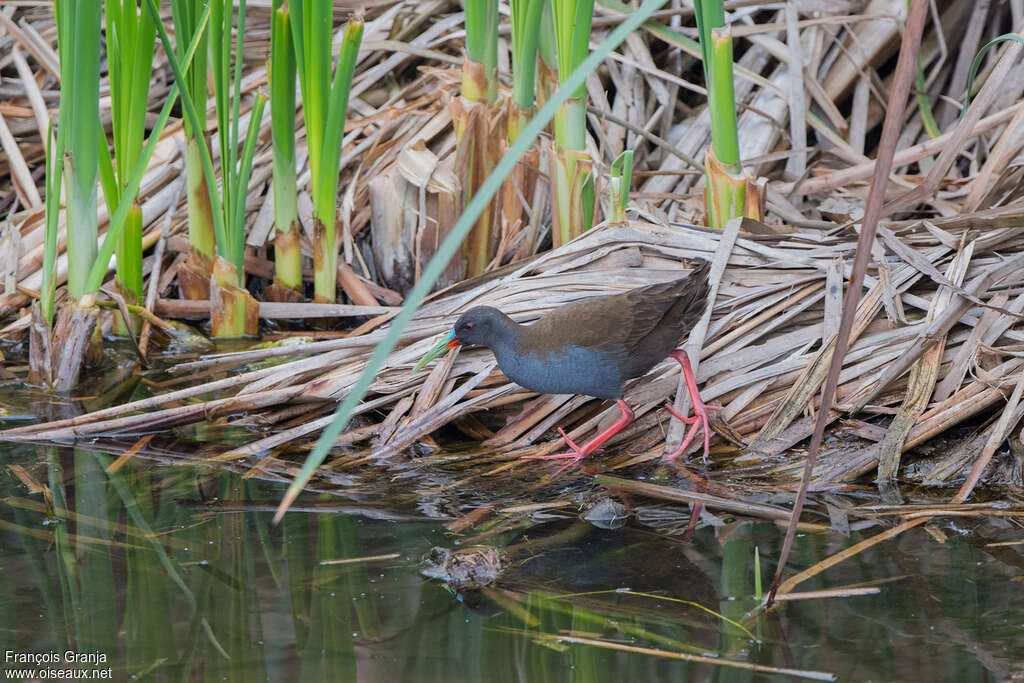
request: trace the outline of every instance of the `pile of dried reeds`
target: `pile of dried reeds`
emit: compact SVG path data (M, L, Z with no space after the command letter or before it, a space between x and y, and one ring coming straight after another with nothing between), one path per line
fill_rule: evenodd
M556 424L567 425L570 438L579 440L615 418L615 408L586 397L536 396L507 381L485 349L451 354L429 371L413 374L410 367L462 310L479 303L499 307L520 321L530 321L548 309L579 298L619 291L679 275L680 262L693 257L713 260L717 294L712 310L689 341L706 400L724 405L722 416L760 458L780 454L809 436L815 395L824 377L835 336L843 281L853 241L846 235L720 233L696 227L635 223L600 228L501 276L440 293L420 310L359 410L363 419L339 440L370 445L346 452L330 468L394 456L448 423L493 449L481 458L552 452L563 445L560 439L544 441ZM886 258L872 268L839 392L841 407L860 416L896 416L845 421L841 431L861 439L839 439L821 463L816 479L819 486L853 479L966 421L1006 409L1019 419L1024 407L1005 404L1006 386L1021 378L1018 348L1024 334L1012 329L1024 310L1024 243L1018 230L996 226L1024 218L1019 209L893 226L882 231ZM210 374L211 381L71 419L5 431L4 439L47 440L148 433L202 420L261 424L269 435L217 456L217 460L280 454L320 431L330 419L327 413L354 383L382 329L340 339L218 355L174 366L174 372ZM608 445L620 455L602 461L611 468L657 459L664 451L669 419L659 407L676 394L679 366L668 361L630 385L625 399L636 407L637 421ZM938 458L903 471L905 478L938 484L960 475L995 429L1007 429L996 423L967 438ZM497 421L489 414L511 404L522 408ZM286 360L274 366L260 363L271 358Z
M560 303L675 277L688 258L712 258L718 288L713 308L689 341L707 400L726 406L722 416L752 451L736 464L761 462L754 471L794 475L797 463L766 459L798 444L811 433L816 395L827 370L872 162L872 136L880 121L906 3L902 0L788 5L782 9L733 2L741 144L747 167L768 178L769 226L748 221L722 233L685 225L699 216L700 162L710 134L699 79L688 9L664 10L589 80L591 155L605 165L625 149L635 149L635 176L645 178L631 208L634 222L599 229L539 257L548 223L543 192L529 198L529 221L501 236L495 274L441 292L425 305L405 332L343 441L371 445L343 455L332 467L395 455L447 423L509 456L555 451L561 440L544 441L559 423L577 440L614 417L603 403L579 397L532 395L506 381L485 351L465 351L416 376L411 365L462 309L479 304L496 305L523 322ZM1024 67L1015 42L989 51L969 113L957 119L971 61L987 39L1019 26L1020 5L958 1L931 19L922 44L918 98L909 109L889 186L889 203L839 389L838 435L819 464L816 481L823 486L874 471L895 472L902 453L965 423L979 428L929 460L902 469L902 476L929 484L961 476L984 446L999 447L1020 419L1021 333L1014 328L1024 310L1022 215L1018 154L1024 141ZM440 1L379 3L370 10L352 92L342 165L344 259L373 300L350 298L352 305L261 303L261 317L377 316L342 338L210 357L176 366L185 388L68 420L2 432L3 439L58 439L142 433L197 421L258 422L268 434L220 458L266 455L259 468L288 470L278 456L317 433L358 375L393 310L414 280L444 232L441 196L452 188L455 139L446 98L456 94L462 19L454 3ZM55 105L54 27L42 1L0 9L0 138L7 158L0 161L0 211L11 215L0 233L0 268L7 275L0 315L13 320L0 335L22 339L29 324L28 305L39 290L43 213L38 195L47 109ZM199 317L203 305L174 298L176 273L185 257L180 124L169 127L141 189L149 282L147 307L159 317ZM632 385L627 396L639 419L610 443L610 468L657 458L680 434L658 406L677 394L678 366L668 362ZM272 277L268 240L272 235L269 120L263 121L250 188L246 268L253 277ZM264 86L270 15L253 7L246 43L245 93ZM594 20L595 40L619 21L626 6L604 0ZM307 172L300 177L300 216L311 233ZM1008 479L1020 482L1020 438L1013 435ZM161 60L152 78L167 87L170 73ZM305 163L305 142L300 131L299 168Z

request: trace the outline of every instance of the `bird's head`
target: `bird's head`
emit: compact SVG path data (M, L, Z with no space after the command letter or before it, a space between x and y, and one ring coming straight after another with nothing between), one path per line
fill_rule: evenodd
M479 306L468 310L460 316L453 329L454 336L452 340L458 344L488 346L498 332L498 322L505 317L498 309L488 306Z
M502 313L495 308L487 306L479 306L468 310L460 316L452 330L445 334L420 360L414 368L414 372L419 370L432 360L450 349L460 345L480 345L489 346L498 333L499 323L504 317Z

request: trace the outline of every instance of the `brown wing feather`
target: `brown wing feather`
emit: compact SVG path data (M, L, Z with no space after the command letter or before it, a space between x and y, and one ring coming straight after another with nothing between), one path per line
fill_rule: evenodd
M630 337L628 347L629 362L624 369L624 377L629 378L642 376L682 343L683 338L702 315L707 304L709 263L705 262L685 278L668 284L674 285L674 291L667 309L655 320L646 322L644 333L640 331L641 326L637 325L637 332ZM658 298L658 292L651 292L650 299ZM647 315L653 318L655 314L649 311Z
M540 351L553 351L566 343L608 351L624 351L631 358L626 371L634 371L634 366L647 364L646 355L660 353L660 346L669 345L661 356L650 362L640 375L666 356L703 310L703 303L706 298L708 265L704 263L682 279L637 288L620 294L593 298L568 304L552 311L527 328L532 347ZM696 314L688 313L697 308Z
M567 344L604 350L621 349L625 340L621 333L623 326L620 312L625 312L626 292L622 294L596 297L564 305L549 312L527 328L525 332L530 340L531 347L541 352L552 352Z

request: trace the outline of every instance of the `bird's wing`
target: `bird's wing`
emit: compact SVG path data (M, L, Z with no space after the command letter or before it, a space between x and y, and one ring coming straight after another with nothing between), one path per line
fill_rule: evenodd
M642 352L652 345L659 348L666 344L674 347L703 311L705 306L704 302L708 294L708 276L711 264L703 262L684 278L671 282L659 283L627 292L633 311L634 324L627 345L629 353Z
M637 340L644 338L658 326L672 307L683 293L686 279L668 282L658 283L629 291L623 294L632 310L632 327L629 338Z
M567 343L597 350L621 352L630 348L636 339L641 339L651 332L670 308L674 298L665 294L679 283L660 283L614 295L594 297L562 306L548 313L528 328L535 348L540 348L544 343L559 344ZM650 289L653 296L644 295Z
M594 306L597 302L612 298L619 299L625 295L618 295L595 297L564 305L549 312L527 328L534 347L539 351L556 351L556 347L548 349L544 345L570 344L583 347L610 351L621 345L623 339L621 325L612 316L600 314L603 306Z
M688 306L690 295L706 295L706 264L689 273L688 277L673 281L652 284L615 295L595 297L568 304L553 310L528 327L528 333L533 341L534 348L541 350L544 344L555 346L567 343L600 350L630 353L644 344L644 340L654 331L674 306ZM680 321L680 335L683 326ZM686 291L692 286L693 292Z

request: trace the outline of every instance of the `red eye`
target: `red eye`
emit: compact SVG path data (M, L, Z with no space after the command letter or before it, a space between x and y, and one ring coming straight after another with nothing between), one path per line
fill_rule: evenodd
M473 324L471 323L466 323L465 325L465 329L468 330L472 330L473 328Z

